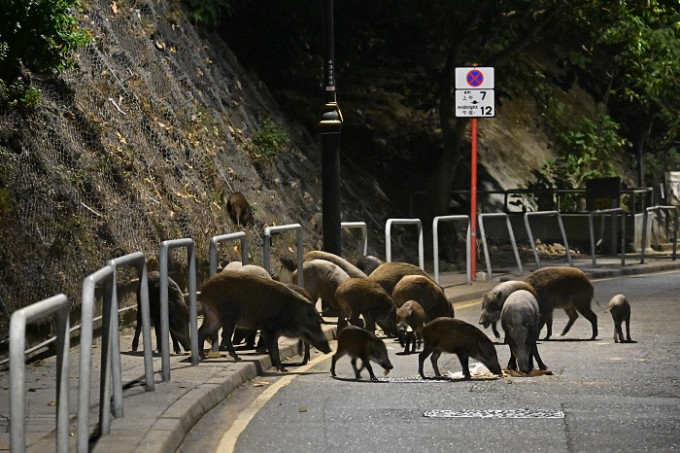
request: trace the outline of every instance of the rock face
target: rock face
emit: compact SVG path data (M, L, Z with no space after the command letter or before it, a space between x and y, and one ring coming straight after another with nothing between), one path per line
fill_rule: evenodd
M305 227L306 246L320 249L320 236L306 221L321 210L321 180L310 175L320 175L317 139L299 125L288 122L262 82L242 69L234 55L218 36L198 34L177 2L138 1L112 4L105 0L88 1L78 18L95 39L75 54L78 67L51 78L33 76L33 86L44 94L36 111L28 113L0 112L0 347L7 341L10 312L63 291L78 305L83 278L103 266L107 260L142 250L148 259L156 258L162 240L189 237L195 241L200 282L207 273L208 244L211 236L235 231L227 217L226 200L231 192L242 192L254 208L254 224L247 226L252 262L261 263L261 236L264 225L300 223ZM342 200L353 209L343 212L346 219L371 221L360 216L365 205L353 202L353 191ZM186 255L179 253L169 257L174 276L182 287ZM262 149L276 138L262 133L266 124L275 125L274 133L286 138L271 156ZM373 206L390 205L375 189L365 190L352 183L357 194L371 192ZM224 246L220 262L240 259L240 253ZM132 277L122 270L119 280L125 281Z

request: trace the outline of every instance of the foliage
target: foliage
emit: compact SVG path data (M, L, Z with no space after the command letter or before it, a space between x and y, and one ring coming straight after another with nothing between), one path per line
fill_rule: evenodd
M559 209L563 211L575 210L577 199L568 195L560 198L560 206L554 206L554 199L548 194L551 189L567 189L584 188L586 180L605 177L619 176L613 164L612 157L621 154L630 146L630 142L618 134L619 125L607 115L601 114L593 120L584 116L578 128L564 132L559 137L563 150L561 158L547 162L538 170L533 170L534 181L528 183L528 188L534 191L540 209Z
M249 150L252 156L269 161L273 160L290 142L289 136L283 127L269 119L265 119L262 126L254 135Z
M231 0L184 0L185 3L191 11L191 16L194 23L210 26L217 25L220 21L221 18L231 10Z
M90 41L90 37L87 32L78 26L78 21L74 14L78 10L81 0L4 0L3 10L0 14L0 106L15 107L33 107L40 97L37 91L30 88L31 72L44 73L56 69L64 69L72 66L74 61L71 55L72 50Z

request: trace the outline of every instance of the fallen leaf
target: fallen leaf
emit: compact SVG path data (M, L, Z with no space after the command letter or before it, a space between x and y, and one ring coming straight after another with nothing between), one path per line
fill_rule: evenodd
M50 407L53 407L57 405L57 404L56 400L50 400L48 403L49 408Z
M302 406L304 407L299 407L299 412L307 412L307 407L306 407Z
M260 387L265 386L270 384L268 382L260 381L258 382L256 382L252 385L255 387Z

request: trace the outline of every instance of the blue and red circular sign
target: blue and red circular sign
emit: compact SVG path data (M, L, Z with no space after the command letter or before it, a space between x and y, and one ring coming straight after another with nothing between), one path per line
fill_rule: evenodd
M484 75L480 70L474 69L468 72L466 76L466 81L470 86L474 88L478 87L482 85L484 81Z

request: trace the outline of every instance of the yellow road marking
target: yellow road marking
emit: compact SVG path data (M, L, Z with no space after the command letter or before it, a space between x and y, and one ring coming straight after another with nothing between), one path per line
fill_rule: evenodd
M250 422L269 400L275 396L278 391L292 382L298 375L307 371L322 361L328 359L333 353L329 353L318 357L310 361L307 365L297 368L296 374L292 374L284 375L265 390L239 415L232 425L223 435L216 451L219 453L233 453L239 436L247 427Z

